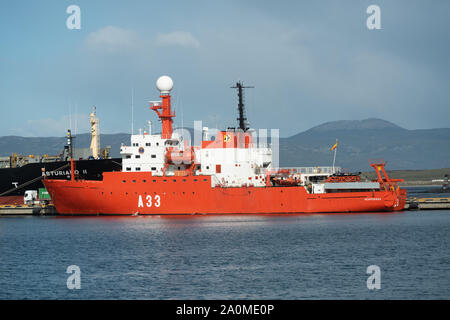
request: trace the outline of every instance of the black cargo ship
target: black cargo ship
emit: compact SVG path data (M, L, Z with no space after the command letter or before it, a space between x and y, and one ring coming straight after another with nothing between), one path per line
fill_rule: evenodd
M55 161L53 162L41 162L31 163L15 168L0 168L0 196L23 196L26 190L36 190L40 188L44 188L42 181L43 176L45 175L53 179L70 179L71 174L70 165L70 161ZM122 158L114 158L110 159L86 160L76 160L75 176L85 179L94 180L102 180L102 172L121 171Z
M59 155L54 157L49 161L47 154L37 162L33 155L33 161L20 165L16 153L9 158L9 167L5 168L0 168L0 203L18 202L18 197L23 196L26 190L37 190L44 187L42 180L46 176L52 179L71 179L70 159L76 154L73 144L70 128L67 133L67 144ZM104 149L100 149L98 120L96 117L96 107L94 107L90 116L91 132L91 155L85 156L87 159L80 158L75 161L75 170L74 174L76 178L91 180L102 180L102 172L122 171L122 158L109 158L109 146ZM11 200L6 198L17 198Z

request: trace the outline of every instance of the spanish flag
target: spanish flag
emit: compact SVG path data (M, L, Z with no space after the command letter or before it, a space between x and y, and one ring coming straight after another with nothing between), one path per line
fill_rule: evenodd
M330 150L331 151L332 151L337 148L338 144L337 140L336 142Z

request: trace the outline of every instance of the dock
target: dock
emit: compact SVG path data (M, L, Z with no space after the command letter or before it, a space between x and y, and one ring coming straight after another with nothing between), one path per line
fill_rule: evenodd
M56 215L57 213L55 207L52 205L0 205L0 216L5 216L28 215Z
M450 198L408 198L406 202L405 209L406 210L435 210L450 209Z
M53 205L0 205L0 216L12 216L35 215L39 216L48 215L57 215L58 213ZM416 210L437 210L450 209L450 198L408 198L405 205L405 210L415 211Z

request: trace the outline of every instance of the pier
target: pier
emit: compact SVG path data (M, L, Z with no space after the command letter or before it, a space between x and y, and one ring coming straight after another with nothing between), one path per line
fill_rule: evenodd
M52 205L0 205L0 216L4 216L27 215L56 215L57 213L55 207Z
M0 205L0 216L34 215L42 216L45 215L57 215L58 213L53 205ZM410 211L423 210L437 210L450 209L450 197L448 198L408 198L406 202L405 209Z
M450 198L408 198L406 202L405 209L406 210L435 210L450 209Z

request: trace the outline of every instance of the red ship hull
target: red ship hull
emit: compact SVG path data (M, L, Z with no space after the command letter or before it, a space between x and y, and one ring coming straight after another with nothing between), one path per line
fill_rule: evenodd
M233 188L211 187L211 176L153 176L147 172L132 172L128 173L118 172L106 172L103 181L77 180L44 180L44 184L51 196L57 210L61 214L77 215L124 214L160 215L171 214L259 214L282 213L323 213L399 211L404 209L406 198L406 190L399 189L395 190L327 193L319 194L309 194L304 187L245 187Z

